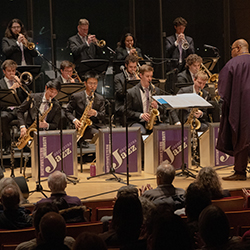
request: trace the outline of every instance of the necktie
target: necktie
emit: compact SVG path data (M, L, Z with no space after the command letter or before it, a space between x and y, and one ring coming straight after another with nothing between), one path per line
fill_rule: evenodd
M146 102L146 112L150 111L149 110L149 89L147 88L143 89L145 90Z
M9 86L12 87L14 83L14 80L9 80Z

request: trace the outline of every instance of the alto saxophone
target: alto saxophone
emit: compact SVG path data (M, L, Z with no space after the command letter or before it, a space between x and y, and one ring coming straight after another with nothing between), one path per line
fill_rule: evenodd
M77 133L77 143L82 136L83 136L85 131L87 127L88 126L92 125L92 121L88 118L88 113L92 108L92 104L94 100L94 93L92 90L91 99L90 98L89 103L85 109L80 119L81 124L82 124L80 128L78 128Z
M157 109L153 108L152 108L151 104L149 109L150 118L146 125L146 129L148 130L152 130L154 125L156 124L157 116L160 120L160 113ZM150 83L153 90L152 91L152 95L156 94L155 87L152 83L151 81ZM151 103L153 102L153 99L151 95Z
M17 141L16 145L18 149L23 149L27 144L30 140L33 140L33 134L36 130L37 132L37 121L35 120L30 127L29 127L24 135L18 139L18 143ZM43 114L39 116L39 122L43 121L51 110L53 106L53 104L50 100L50 106Z

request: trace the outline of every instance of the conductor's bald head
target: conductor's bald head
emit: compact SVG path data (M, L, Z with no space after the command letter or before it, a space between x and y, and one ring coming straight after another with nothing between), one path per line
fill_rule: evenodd
M232 44L231 49L231 56L234 57L235 57L244 53L248 53L249 51L249 46L247 41L243 39L239 39L237 40Z

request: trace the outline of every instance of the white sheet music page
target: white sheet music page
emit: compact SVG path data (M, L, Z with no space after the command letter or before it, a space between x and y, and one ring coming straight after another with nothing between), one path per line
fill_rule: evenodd
M199 107L207 108L212 107L214 107L204 99L198 95L194 93L189 93L185 94L169 95L156 96L152 96L160 105L169 104L172 108L177 109Z

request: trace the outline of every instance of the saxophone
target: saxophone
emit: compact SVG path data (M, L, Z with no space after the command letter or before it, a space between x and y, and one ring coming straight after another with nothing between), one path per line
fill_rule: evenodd
M92 125L92 121L88 118L88 113L92 108L92 104L94 100L94 93L92 90L91 98L88 105L87 106L84 111L80 119L81 124L82 124L80 128L77 131L77 142L79 141L82 136L83 136L85 131L87 127L88 126Z
M147 122L146 127L147 130L152 130L154 125L155 123L156 125L157 116L160 120L160 113L157 109L153 108L152 107L150 104L149 112L150 116L150 120ZM152 95L154 95L156 93L155 86L151 83L153 82L150 82L151 86L153 90L152 89L152 94L150 98L151 98L151 104L153 100Z
M25 147L30 140L33 140L33 134L36 130L37 132L37 121L35 120L30 127L29 127L24 135L18 139L18 142L16 144L17 148L21 150L22 149ZM44 120L48 114L51 110L53 106L53 104L50 100L50 106L43 114L39 116L39 122Z

